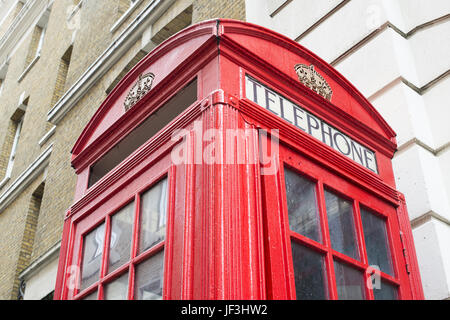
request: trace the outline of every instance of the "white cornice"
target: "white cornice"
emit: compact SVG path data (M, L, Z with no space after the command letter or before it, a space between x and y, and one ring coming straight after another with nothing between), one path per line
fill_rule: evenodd
M44 171L48 164L50 159L51 151L52 153L53 143L21 174L0 196L0 213L4 211L29 185Z
M58 257L61 245L61 242L59 242L55 245L49 250L33 262L19 275L19 279L22 279L26 281L29 279L47 265L51 262L57 257Z
M40 58L40 54L38 54L26 68L23 72L19 77L17 81L20 83L26 75L36 63Z
M47 114L47 121L57 125L64 117L88 91L110 68L114 66L117 61L137 42L147 28L167 10L176 0L154 0L147 5L143 10L120 34L117 38L97 59L60 99Z
M25 35L47 9L51 7L53 0L29 0L24 6L12 23L4 35L0 40L0 64L7 60L12 54L15 49L19 44Z
M113 33L123 24L125 20L129 18L129 17L143 1L144 0L138 0L131 4L131 5L126 12L122 14L122 15L111 28L109 32Z

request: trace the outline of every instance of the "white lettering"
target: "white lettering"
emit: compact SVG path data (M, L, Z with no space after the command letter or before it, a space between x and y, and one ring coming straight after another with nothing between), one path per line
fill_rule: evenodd
M335 150L363 166L372 171L378 173L375 153L361 145L343 133L329 125L321 119L305 110L249 76L246 76L246 97L250 100L286 121L329 146Z

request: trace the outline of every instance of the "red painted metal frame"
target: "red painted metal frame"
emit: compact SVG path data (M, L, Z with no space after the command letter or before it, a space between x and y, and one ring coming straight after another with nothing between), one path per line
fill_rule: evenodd
M412 299L408 274L404 267L405 263L403 255L397 253L403 252L399 237L392 236L400 234L395 207L354 186L340 178L334 176L316 164L285 147L281 147L280 156L280 168L287 166L310 180L315 182L322 238L320 243L289 230L286 193L284 186L284 173L281 169L277 176L265 176L263 185L266 190L264 201L270 203L277 203L278 208L278 215L273 215L274 210L267 210L267 229L282 230L277 237L271 237L271 244L268 251L275 247L270 255L271 262L276 259L285 260L278 263L288 266L288 272L283 273L279 268L275 273L268 273L267 281L272 282L270 287L283 286L278 290L273 290L274 295L270 298L279 299L291 299L295 297L294 275L290 242L295 241L324 255L326 266L325 274L328 281L328 293L330 299L338 299L334 273L334 259L344 263L364 273L364 284L371 274L367 273L368 267L367 256L359 207L361 203L367 208L385 219L393 267L395 277L381 272L382 279L389 283L398 286L400 299ZM353 203L353 216L356 228L357 244L360 258L355 260L331 248L324 193L324 188ZM373 299L373 292L366 287L366 295L367 299ZM274 178L280 186L275 194L271 186L275 183ZM277 254L281 246L287 254L283 257ZM289 290L284 289L283 283L289 284Z
M162 249L165 253L163 299L295 299L294 273L291 254L291 241L296 241L324 254L327 273L329 298L337 299L333 258L366 272L368 266L364 239L359 211L361 204L386 220L395 274L395 278L382 273L384 279L398 286L401 299L424 299L404 197L396 191L391 161L396 148L395 134L369 102L344 78L324 61L288 38L258 26L231 20L211 20L190 27L177 34L156 48L125 76L100 107L81 135L73 149L72 163L78 176L74 202L65 219L55 295L55 299L80 299L97 290L99 298L103 298L103 286L129 270L129 300L134 298L134 266ZM375 174L261 107L245 98L245 75L249 75L325 120L336 128L377 153L379 174ZM83 236L101 223L106 222L105 254L109 249L109 229L111 216L131 200L136 204L131 261L107 275L107 253L103 256L100 281L81 293L69 288L77 280L72 265L80 267ZM88 189L89 167L195 77L198 100L93 186ZM171 151L183 144L190 150L206 151L212 142L199 140L195 133L195 121L200 121L202 133L214 128L222 133L229 129L248 129L279 130L277 137L281 143L277 175L262 176L259 162L261 138L256 130L238 139L233 158L245 153L248 164L225 164L229 151L224 140L219 138L214 141L219 161L209 164L193 162L175 165L171 158ZM323 239L319 243L290 231L288 223L283 168L284 164L315 181ZM137 254L140 194L164 176L168 176L167 240L142 254ZM344 256L331 248L323 190L325 186L352 201L361 261ZM298 63L313 64L333 88L333 101L326 100L299 83L293 67ZM125 114L122 101L141 73L154 72L154 88ZM183 140L172 139L172 134L179 129L191 131ZM366 290L367 298L373 299L372 291Z

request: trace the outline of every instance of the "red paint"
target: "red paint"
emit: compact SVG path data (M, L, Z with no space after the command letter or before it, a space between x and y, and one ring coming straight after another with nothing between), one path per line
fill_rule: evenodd
M161 250L165 250L164 299L295 299L294 274L290 241L297 241L324 255L330 299L337 299L333 259L344 261L363 273L369 268L359 210L361 203L386 219L395 276L382 275L385 280L398 286L401 299L424 299L404 197L396 191L391 161L396 148L395 134L371 104L341 75L324 61L288 38L258 26L231 20L201 22L175 35L155 49L125 76L100 107L79 138L73 149L72 163L78 176L74 203L66 217L63 236L55 299L79 299L97 290L101 299L104 285L128 271L130 275L129 299L134 297L135 265ZM173 164L170 151L181 142L171 140L171 134L179 128L193 129L195 120L202 120L202 130L215 129L223 133L228 129L279 129L280 149L278 165L281 169L286 165L315 181L323 240L320 244L289 230L283 169L274 175L261 176L258 160L262 138L255 131L243 137L235 150L227 150L225 139L217 144L224 149L221 158L246 154L247 164ZM100 280L82 292L68 288L70 265L80 265L83 236L104 221L108 228L112 214L131 201L135 201L135 226L139 223L140 194L165 176L169 177L166 240L141 255L137 253L138 231L135 227L130 261L110 274L106 272L107 254L104 254ZM379 175L370 171L244 97L246 73L309 111L377 154ZM198 84L198 100L88 190L89 167L195 77ZM323 186L332 189L353 202L358 248L361 258L358 262L331 249ZM331 103L299 83L294 66L299 63L313 64L333 88L333 98ZM125 114L123 106L124 98L140 74L149 72L156 74L152 90ZM186 142L191 151L200 144L204 151L210 143L196 140L192 134ZM104 252L108 253L109 243L107 230ZM373 298L373 293L367 288L367 298ZM406 260L403 254L404 247L407 251Z

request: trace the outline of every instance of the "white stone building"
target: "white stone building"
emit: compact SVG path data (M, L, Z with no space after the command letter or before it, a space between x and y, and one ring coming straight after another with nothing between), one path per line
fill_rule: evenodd
M283 0L246 0L246 20L279 32L297 41L332 65L366 96L397 133L398 150L393 160L397 189L405 194L412 226L424 290L426 299L450 299L450 293L450 77L450 1L446 0Z

